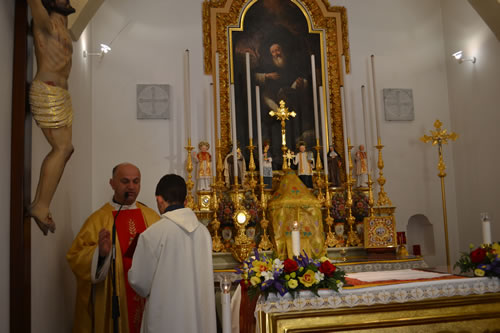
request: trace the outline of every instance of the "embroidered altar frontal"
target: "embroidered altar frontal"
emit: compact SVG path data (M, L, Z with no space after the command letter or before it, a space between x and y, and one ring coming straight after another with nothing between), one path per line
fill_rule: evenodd
M257 327L262 332L371 332L389 332L394 333L413 332L500 332L500 280L496 278L462 278L457 279L387 285L357 289L344 289L340 294L325 290L320 290L320 298L308 293L296 298L271 296L265 301L260 298L256 308Z

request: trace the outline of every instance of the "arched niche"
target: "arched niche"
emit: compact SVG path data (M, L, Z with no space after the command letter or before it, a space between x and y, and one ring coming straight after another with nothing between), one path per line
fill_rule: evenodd
M411 254L413 250L413 245L420 245L421 249L422 256L435 256L435 243L433 225L425 215L421 214L417 214L410 217L408 221L407 227L407 231L408 237L407 236L408 249Z

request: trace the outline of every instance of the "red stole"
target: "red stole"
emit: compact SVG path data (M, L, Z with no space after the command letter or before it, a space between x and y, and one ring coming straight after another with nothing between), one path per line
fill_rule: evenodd
M132 258L124 256L125 253L134 239L136 235L141 233L146 229L146 225L142 213L140 209L132 209L128 210L121 210L116 221L116 229L117 235L120 245L123 269L126 291L128 315L129 331L131 333L139 333L141 325L142 317L145 304L145 299L136 294L129 284L128 279L128 272L132 264ZM113 216L116 216L117 211L113 211ZM119 310L123 313L123 309Z

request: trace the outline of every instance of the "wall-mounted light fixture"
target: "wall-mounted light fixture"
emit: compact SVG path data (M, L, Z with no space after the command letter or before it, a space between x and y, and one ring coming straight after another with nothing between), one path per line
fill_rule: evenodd
M111 52L111 47L105 44L100 43L100 51L102 52L97 53L93 53L87 52L85 49L83 52L83 57L85 58L89 56L97 56L101 57L108 53L110 50Z
M460 64L464 62L469 61L473 63L477 62L476 61L476 57L465 58L462 50L461 50L452 54L452 55L457 61Z

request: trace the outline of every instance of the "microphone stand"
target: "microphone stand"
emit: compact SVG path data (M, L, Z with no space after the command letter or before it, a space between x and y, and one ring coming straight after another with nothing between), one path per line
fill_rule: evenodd
M119 324L118 320L120 316L119 299L116 290L116 221L119 214L123 206L123 202L119 208L115 216L113 221L112 236L112 292L112 308L113 330L114 333L119 333ZM128 192L125 192L124 200L127 200L128 196Z

